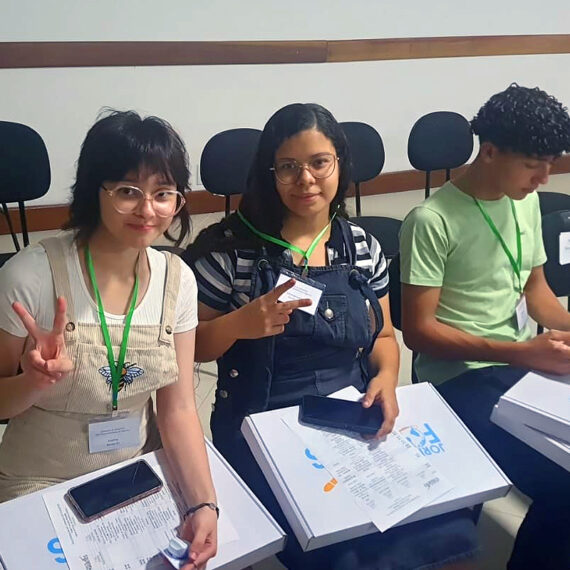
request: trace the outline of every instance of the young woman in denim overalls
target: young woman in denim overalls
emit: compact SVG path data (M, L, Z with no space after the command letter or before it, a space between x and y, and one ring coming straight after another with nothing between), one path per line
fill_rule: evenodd
M180 536L192 542L191 559L183 569L202 567L216 552L217 514L216 499L194 398L193 359L197 315L195 278L179 258L149 248L150 244L167 231L175 217L180 223L180 241L188 232L189 222L183 199L189 177L187 154L181 139L167 123L154 117L142 118L134 112L115 112L99 120L88 132L79 157L68 231L29 247L10 260L0 271L0 417L11 418L0 446L0 502L20 496L154 450L163 445L188 506L197 508L181 527ZM130 435L105 437L105 431ZM151 397L156 392L156 416Z
M344 199L350 178L350 154L342 129L326 108L312 104L292 104L275 113L263 130L248 182L248 188L236 214L203 231L184 256L194 269L199 289L199 324L195 354L199 362L217 359L219 375L211 426L214 443L260 498L289 534L286 550L278 556L289 569L420 568L469 567L468 559L476 548L474 526L466 512L453 513L306 553L302 551L240 432L241 421L247 414L299 404L303 394L327 395L352 384L364 393L363 406L382 405L385 419L378 436L390 433L398 412L395 390L398 378L399 352L389 315L386 264L377 241L346 219ZM305 299L278 303L278 298L298 280L310 280L326 286L313 316L299 309L311 303ZM276 287L281 272L294 277Z

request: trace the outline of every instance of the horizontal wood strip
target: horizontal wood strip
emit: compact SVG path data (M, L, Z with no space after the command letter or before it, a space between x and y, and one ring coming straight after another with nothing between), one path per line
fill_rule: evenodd
M325 41L298 41L264 42L255 42L10 42L0 43L0 68L67 67L200 65L244 64L318 63L326 60L327 46Z
M312 63L455 57L570 53L570 34L549 35L469 36L348 40L278 41L145 42L0 42L0 68L84 67L249 64Z
M532 35L441 37L411 38L329 41L327 61L332 62L409 59L455 57L544 54L570 53L570 35Z
M383 173L374 179L361 184L361 195L366 196L394 193L423 189L425 185L425 173L417 170L406 170L393 172ZM67 205L55 205L51 206L31 206L26 208L29 231L38 231L59 229L67 219L69 210ZM190 193L188 198L189 210L192 215L219 212L225 211L225 197L213 195L204 190L198 190ZM570 155L566 155L557 160L552 169L551 174L570 174ZM431 181L432 187L437 188L445 181L444 171L432 172ZM18 208L10 208L9 212L13 223L18 232L21 231ZM9 234L8 224L4 216L0 214L0 235ZM232 211L236 208L239 202L240 196L232 196L231 201ZM453 170L452 175L458 175L465 167ZM355 195L352 187L348 193L349 197Z

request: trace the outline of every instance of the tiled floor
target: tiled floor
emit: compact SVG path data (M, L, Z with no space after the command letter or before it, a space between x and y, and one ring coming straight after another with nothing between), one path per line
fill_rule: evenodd
M514 537L528 507L528 499L515 490L506 497L485 503L478 527L483 553L480 567L485 570L500 570L504 569L512 547ZM413 191L397 194L363 198L362 206L367 215L389 215L400 219L416 204L422 200L423 192ZM214 395L214 389L216 381L216 370L214 362L199 365L196 376L196 399L200 418L206 435L210 437L209 421ZM401 350L400 384L407 384L410 378L411 353L404 345L398 333ZM208 214L193 217L193 234L197 235L200 229L220 219L220 214ZM546 189L568 193L570 175L552 177L549 185ZM283 567L274 557L254 566L256 570L276 570ZM9 236L0 236L0 252L12 250L12 243ZM32 243L57 232L37 232L31 236ZM0 425L0 439L6 426Z

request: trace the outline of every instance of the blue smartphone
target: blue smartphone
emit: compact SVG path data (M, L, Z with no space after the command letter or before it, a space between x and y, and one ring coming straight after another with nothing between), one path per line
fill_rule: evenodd
M319 426L336 428L353 431L362 434L375 434L380 428L384 419L381 407L375 404L368 408L364 408L361 402L355 402L322 396L308 395L303 397L300 408L299 418L301 422Z

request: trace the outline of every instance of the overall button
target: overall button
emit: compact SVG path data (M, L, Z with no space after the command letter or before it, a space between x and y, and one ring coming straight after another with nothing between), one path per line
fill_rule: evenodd
M65 330L68 332L73 332L75 329L75 325L74 323L70 321L65 326Z
M229 394L226 390L220 390L219 392L219 396L224 399L228 398Z
M239 372L235 369L231 369L228 374L231 378L235 378L239 376Z
M170 335L171 333L172 335L172 327L169 325L168 324L165 328L165 332Z
M334 318L334 312L332 309L328 308L327 308L324 312L323 314L326 319L330 321L331 320Z

